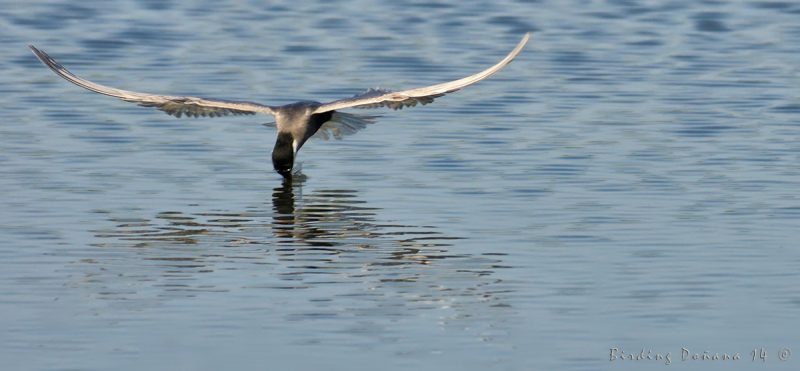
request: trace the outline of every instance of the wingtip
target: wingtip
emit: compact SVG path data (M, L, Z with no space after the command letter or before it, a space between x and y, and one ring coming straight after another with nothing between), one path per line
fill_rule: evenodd
M526 32L510 54L511 55L516 56L527 44L529 40L531 34L530 30L529 32Z
M30 49L36 58L46 66L52 69L49 56L44 52L40 50L31 44L28 44L29 49Z
M27 44L28 48L32 51L37 58L42 59L45 54L46 56L46 53L45 53L31 44Z

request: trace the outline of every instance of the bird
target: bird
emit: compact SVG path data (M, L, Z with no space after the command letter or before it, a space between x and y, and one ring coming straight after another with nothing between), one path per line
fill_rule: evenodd
M384 107L396 110L431 103L435 99L481 81L498 72L515 59L528 42L531 33L526 33L510 53L494 65L478 73L456 80L418 88L396 91L372 88L351 97L323 103L316 101L302 101L279 106L267 105L246 101L237 101L189 96L176 96L145 93L119 89L95 83L75 75L46 53L32 45L27 45L39 60L56 74L71 83L93 92L113 97L145 107L153 107L175 117L216 117L230 115L244 115L265 114L274 116L277 135L272 154L273 169L285 178L290 178L298 152L308 139L315 135L325 138L332 136L338 139L343 135L351 134L374 122L377 117L343 112L339 110L351 108L375 108Z

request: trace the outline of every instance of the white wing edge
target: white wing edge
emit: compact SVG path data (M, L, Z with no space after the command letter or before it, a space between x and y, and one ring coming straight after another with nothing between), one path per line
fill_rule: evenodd
M339 100L324 104L316 109L314 113L320 113L340 109L365 105L379 104L383 102L396 102L414 98L437 97L458 90L482 80L494 74L499 71L511 62L521 51L527 43L531 33L526 33L514 49L496 64L478 73L456 80L420 88L412 89L396 92L390 92L382 95L362 98L351 98Z

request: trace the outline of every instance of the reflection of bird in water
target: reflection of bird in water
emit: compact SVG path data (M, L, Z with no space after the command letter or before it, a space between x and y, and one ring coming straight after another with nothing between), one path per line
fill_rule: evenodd
M282 220L292 220L295 210L294 206L295 202L292 178L284 178L281 187L275 188L273 194L273 210L275 214L274 217L275 224L285 224L280 221Z
M184 115L192 117L205 116L216 117L230 114L237 115L261 113L273 115L276 119L277 139L272 154L273 168L285 178L291 177L295 159L299 150L308 139L316 134L326 137L330 135L337 137L354 132L373 122L375 117L343 113L338 110L349 108L367 108L388 107L396 110L405 107L431 103L434 99L469 86L490 76L502 69L518 55L529 39L529 34L525 34L523 38L511 52L496 64L476 74L460 79L425 87L398 91L371 89L359 95L326 103L311 101L305 101L279 106L271 106L242 101L232 101L183 96L169 96L135 92L113 88L94 83L74 75L44 52L32 46L29 47L43 63L61 77L85 89L149 107L154 107L177 117Z
M306 197L302 196L302 183L287 177L280 186L273 189L272 199L273 213L272 231L279 243L300 245L320 248L359 245L372 245L371 240L384 238L391 235L408 237L395 241L399 245L407 248L414 254L418 254L423 247L450 246L441 242L459 239L452 237L446 237L428 227L420 227L393 225L378 225L375 220L375 209L363 205L363 201L356 200L356 191L344 189L330 189L317 191ZM387 232L381 229L398 229L406 231Z
M87 273L80 277L80 285L95 288L97 296L107 299L125 299L128 303L156 294L158 302L174 296L194 296L201 292L277 289L302 289L326 287L324 307L335 297L339 304L373 313L377 310L399 315L415 309L447 308L456 317L473 316L474 305L504 305L506 288L494 272L505 267L503 255L487 245L484 250L452 245L460 238L447 235L434 226L407 225L380 220L380 209L369 207L356 191L345 189L325 189L308 192L296 181L287 180L264 200L236 210L196 210L194 205L189 211L162 211L151 217L138 218L126 213L109 218L114 227L94 231L96 242L91 259L82 259L76 266ZM305 309L317 312L316 303ZM318 291L312 291L307 297L314 298Z
M164 211L149 219L111 219L117 224L115 228L96 231L96 236L105 240L103 245L123 245L148 248L182 245L199 245L211 249L222 246L264 245L279 251L279 256L288 256L313 250L335 254L344 253L355 253L364 248L377 248L385 252L382 258L394 260L408 259L406 263L418 263L455 256L447 253L447 247L460 238L444 235L431 226L417 226L383 223L376 221L376 209L366 206L354 190L340 189L325 189L315 191L308 195L302 195L302 182L297 177L284 179L282 185L273 189L270 206L260 205L249 207L244 211L211 211L188 213L176 211Z

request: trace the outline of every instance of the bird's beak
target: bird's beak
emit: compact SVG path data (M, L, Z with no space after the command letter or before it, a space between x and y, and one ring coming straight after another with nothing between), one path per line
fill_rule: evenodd
M291 179L292 175L292 169L291 168L287 169L275 170L286 179Z

